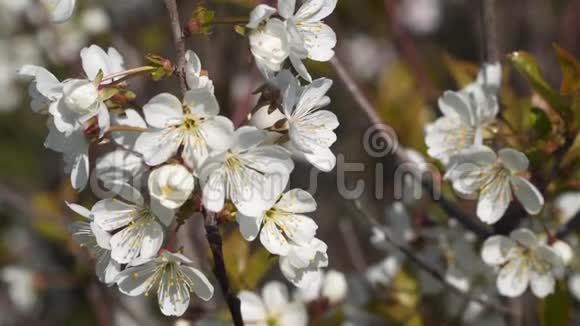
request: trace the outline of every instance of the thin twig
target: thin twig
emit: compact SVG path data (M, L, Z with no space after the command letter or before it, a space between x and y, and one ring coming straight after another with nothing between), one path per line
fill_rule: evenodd
M223 294L230 312L235 326L243 326L244 324L241 313L241 304L240 300L232 291L227 274L223 255L222 244L222 240L218 226L214 214L204 211L203 212L205 223L206 235L214 261L214 265L213 272L221 286Z
M183 96L187 90L187 85L185 73L184 68L186 60L185 57L185 40L183 36L183 32L180 21L178 8L176 0L165 0L165 4L167 8L169 15L171 23L173 37L174 41L174 45L176 52L176 72L178 79L179 77L180 89Z
M387 242L398 250L408 259L422 269L448 289L472 302L476 302L489 309L494 310L509 315L515 314L509 309L500 305L488 301L464 291L448 281L444 275L433 266L424 261L413 253L410 249L403 245L398 243L391 238L387 232L383 232L384 237ZM373 217L368 214L358 205L354 201L350 201L351 206L355 212L363 217L361 220L365 221L372 227L381 229L384 227Z
M367 98L362 92L354 80L337 57L331 58L331 63L340 78L347 89L351 94L356 102L367 116L371 123L377 127L386 125ZM492 231L487 227L477 222L476 218L467 214L460 209L451 201L442 196L439 200L434 200L450 217L455 219L466 228L476 234L481 238L485 238L491 235ZM412 162L407 156L402 147L398 147L392 151L397 160L401 163ZM422 185L426 193L432 193L433 187L432 180L423 180ZM386 131L390 128L377 128L383 135L384 139L390 139L392 136Z

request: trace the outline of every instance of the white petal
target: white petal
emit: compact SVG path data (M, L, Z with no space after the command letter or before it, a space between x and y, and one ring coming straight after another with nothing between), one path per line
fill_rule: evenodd
M302 63L302 59L298 56L291 54L289 57L292 65L294 68L303 79L309 82L312 82L312 78L303 62Z
M443 96L439 98L438 102L441 112L446 116L453 117L457 117L467 125L472 125L474 117L474 112L472 112L470 107L466 99L458 92L446 91Z
M525 154L516 150L509 148L505 148L498 151L498 155L502 161L505 166L512 171L523 171L528 170L529 162Z
M94 236L98 246L104 249L109 250L111 249L110 243L111 235L98 226L96 223L92 222L91 221L90 226L92 233Z
M240 231L245 240L251 241L255 240L255 239L259 233L262 222L262 218L258 218L244 215L240 211L236 215L236 220L240 228Z
M261 298L253 292L245 291L240 291L239 298L241 302L241 312L244 322L251 324L252 323L266 323L267 316L267 312Z
M480 193L477 208L477 215L484 223L493 224L502 218L510 203L512 198L511 190L509 184L509 180L498 177L497 178L485 186L483 190Z
M316 61L325 62L329 61L335 54L334 48L337 42L337 38L335 33L331 27L322 23L317 23L315 24L309 24L299 25L298 28L301 33L304 40L304 45L308 52L308 58Z
M205 88L198 89L194 89L187 91L184 97L184 104L189 107L190 111L192 115L198 118L204 118L217 115L219 112L219 105L215 96L209 89Z
M329 172L333 170L336 165L336 157L332 150L328 148L324 149L320 149L313 153L303 153L303 154L307 161L313 165L317 169L324 172Z
M304 304L300 302L293 302L293 303L286 305L283 309L279 318L281 325L308 325L308 314L306 308Z
M203 188L203 202L205 207L209 210L213 212L218 212L223 209L226 193L226 186L225 173L221 170L217 170L209 176L209 177Z
M151 198L150 203L150 207L151 211L165 227L169 227L175 219L175 210L168 208L160 203L156 198Z
M183 116L183 110L181 101L173 95L168 93L162 93L151 99L148 103L144 105L143 109L147 123L156 128L165 128L180 123Z
M249 23L245 26L252 29L253 29L257 28L259 24L263 21L267 19L276 12L276 9L270 6L263 4L259 4L261 5L256 6L252 12L250 14L250 18Z
M278 11L280 15L281 16L286 19L287 19L293 16L295 10L296 0L278 0Z
M50 15L52 21L56 23L62 23L68 20L72 16L76 4L76 0L42 0L47 9Z
M155 271L156 265L154 261L152 261L138 266L127 268L118 274L117 283L120 292L127 295L132 296L137 296L142 294L146 292L149 286L148 281Z
M145 258L152 257L156 256L158 252L163 244L164 238L164 233L162 228L160 224L156 222L152 222L150 226L144 228L144 236L141 243L141 249L140 256Z
M108 285L115 282L121 270L121 265L110 258L110 251L103 251L97 258L97 262L95 268L96 274L100 281Z
M81 153L75 156L75 157L71 173L71 182L74 189L78 191L82 190L86 186L89 176L89 162L88 153L84 152L86 153Z
M289 296L287 287L283 283L276 281L271 281L264 286L262 290L262 297L266 306L270 312L279 312L288 304Z
M543 298L550 294L554 292L555 288L555 280L553 276L549 273L541 275L535 274L537 273L532 273L531 278L531 288L533 293L539 298Z
M193 292L204 301L209 301L212 297L214 292L214 288L210 281L209 281L205 275L198 270L192 267L188 266L183 266L182 270L186 276L190 279L193 284Z
M287 240L274 223L269 222L264 225L260 234L260 240L263 246L272 254L284 256L288 254L290 248Z
M568 288L570 292L576 299L580 301L580 274L574 274L569 278L568 283Z
M304 2L302 6L299 9L296 15L296 19L306 22L317 22L329 16L333 12L336 7L338 0L309 0Z
M127 224L135 219L136 215L136 208L132 206L115 199L105 199L98 202L92 207L91 212L94 218L95 223L105 231L113 231Z
M559 255L565 265L568 265L574 258L574 251L570 245L569 245L565 242L561 240L556 240L551 246L554 251Z
M517 297L524 293L529 283L529 271L525 265L525 261L522 259L512 259L509 263L502 268L497 279L497 286L500 294L510 297Z
M91 81L95 80L99 72L102 71L103 75L106 76L114 73L109 65L109 57L107 53L100 47L96 45L91 45L90 47L84 48L81 50L80 54L82 61L83 68L87 76Z
M481 252L481 256L484 262L489 265L497 265L504 264L508 260L508 256L509 250L515 246L515 242L511 239L507 237L501 235L498 235L487 238L483 244Z
M315 211L317 207L316 201L314 199L311 194L299 188L295 188L285 193L275 205L275 208L286 212L297 213L306 213Z
M512 176L511 179L512 188L515 195L527 212L534 215L539 213L543 209L544 200L542 195L536 187L526 179L519 176Z
M68 207L73 211L79 215L84 217L88 219L92 219L90 210L89 210L83 206L73 203L65 202Z
M332 270L329 270L326 274L325 280L321 291L321 295L329 299L331 303L339 302L345 299L347 294L348 289L348 285L344 274L340 272Z
M24 65L18 70L18 74L35 78L34 79L33 84L37 91L42 95L50 100L54 100L59 93L58 91L61 87L60 83L56 77L50 72L44 68L39 66L29 65Z
M162 130L150 132L143 132L137 139L135 146L136 151L143 155L143 157L146 163L151 166L155 166L163 163L176 154L181 142L181 138L178 132L168 129L166 130Z
M539 244L539 240L538 239L534 233L527 229L521 228L521 229L514 230L509 236L520 244L528 248L534 248Z
M477 77L477 83L483 85L492 93L497 93L501 84L501 66L499 62L494 63L485 63L482 68Z
M111 114L111 121L113 125L118 125L131 126L141 128L147 128L146 124L142 117L135 110L131 109L126 109L123 114ZM113 140L118 144L128 149L134 150L136 141L140 134L140 132L132 131L116 131L110 133Z
M257 146L264 141L267 135L265 131L256 128L251 126L242 126L236 130L233 136L233 141L231 145L232 150L239 152L247 151L249 149Z

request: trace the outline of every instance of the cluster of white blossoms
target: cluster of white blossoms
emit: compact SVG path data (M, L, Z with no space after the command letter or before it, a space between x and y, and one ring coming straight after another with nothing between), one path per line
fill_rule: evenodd
M444 178L450 181L455 191L461 195L478 196L477 215L480 220L489 224L497 223L505 214L514 196L528 213L535 215L542 211L544 204L544 198L538 189L527 179L528 174L529 161L525 154L512 148L503 148L497 151L483 144L484 139L493 134L493 125L499 110L497 95L501 82L501 66L497 63L484 65L475 82L459 91L446 91L439 101L439 108L443 116L427 126L425 141L428 147L428 154L442 162L447 170ZM530 230L520 229L511 233L511 239L503 236L493 236L485 242L482 251L482 258L486 264L501 267L496 284L501 295L518 296L523 294L529 282L535 295L543 297L553 292L555 284L554 278L563 276L563 266L560 247L568 245L560 241L555 244L549 245L538 239Z
M289 59L293 67L301 77L310 82L312 78L303 62L306 58L322 62L329 61L334 55L334 48L337 42L336 35L332 29L321 21L329 16L335 9L338 0L306 0L296 12L296 0L278 0L278 9L263 4L259 5L252 11L249 23L245 26L251 29L249 36L251 51L261 72L268 78L272 77L283 68L285 61Z
M80 54L85 75L81 78L61 80L40 66L24 65L18 73L31 79L32 110L47 116L49 133L44 146L62 154L74 190L81 191L87 186L93 159L96 182L111 191L94 193L101 198L90 210L76 204L69 204L70 208L86 220L72 225L73 238L93 252L97 259L96 270L100 280L109 285L116 284L122 293L132 296L156 293L161 311L166 315L182 315L189 306L191 292L203 300L210 300L214 289L208 278L180 253L170 252L175 245L169 241L180 225L196 212L211 214L227 213L234 216L244 237L250 241L257 238L269 252L280 257L279 264L283 275L299 288L322 282L322 268L328 266L327 245L316 237L317 224L307 214L316 211L317 204L310 194L300 189L285 190L294 167L293 157L303 158L322 171L331 171L337 161L329 147L337 140L334 131L339 125L337 117L330 111L321 109L331 102L326 94L333 82L323 77L303 86L297 77L280 65L270 71L266 86L279 93L283 103L271 113L283 117L263 128L247 125L236 128L228 118L220 115L220 106L214 94L213 83L202 69L200 60L193 51L186 52L184 72L187 90L181 98L166 92L152 97L142 108L143 118L137 111L116 102L118 97L128 96L126 79L138 73L157 69L150 66L127 69L119 52L112 47L106 51L95 44L82 50ZM333 11L337 1L306 1L294 16L294 1L280 1L279 11L285 22L271 17L276 10L260 5L252 14L251 24L256 29L250 36L252 51L259 44L261 57L272 58L277 51L276 47L261 44L269 38L259 33L268 33L265 25L281 24L292 52L288 55L305 80L312 80L300 60L307 57L319 60L330 60L336 41L331 29L319 21ZM48 1L58 22L71 12L75 1ZM120 147L108 153L93 148L111 141ZM291 325L305 324L306 315ZM264 67L263 60L256 56L257 66ZM257 13L264 10L269 14L256 18ZM321 43L316 41L322 36L331 38ZM90 157L88 153L101 153L101 157Z

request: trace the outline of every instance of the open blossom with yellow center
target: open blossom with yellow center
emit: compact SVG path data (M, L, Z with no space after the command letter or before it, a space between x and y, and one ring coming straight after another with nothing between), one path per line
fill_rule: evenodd
M555 279L563 276L564 262L557 251L539 239L530 231L526 229L520 229L511 233L509 237L499 235L488 238L482 246L482 258L487 265L499 266L500 270L497 280L497 286L500 293L505 296L516 297L522 294L530 283L533 294L542 298L555 291Z
M444 115L427 126L425 141L428 147L428 154L448 165L451 158L456 155L462 150L474 145L482 144L485 129L490 126L498 112L498 106L496 94L501 78L501 72L499 64L485 65L479 74L477 81L458 92L446 91L438 102L440 111Z
M207 88L189 90L184 97L183 103L173 95L166 93L155 96L143 108L146 120L151 129L141 134L136 141L135 150L143 155L145 161L148 165L155 166L163 163L176 154L181 146L183 147L182 155L186 164L196 171L209 155L210 150L222 151L228 146L230 138L233 132L233 125L230 120L222 116L216 116L219 112L219 105L213 93Z
M163 250L158 257L148 260L139 260L131 264L123 271L119 275L117 279L117 283L121 292L131 296L148 295L156 293L161 312L165 315L170 316L182 316L189 307L190 293L194 293L204 301L208 301L213 296L214 288L205 275L197 269L188 265L193 264L191 260L179 253L173 253Z
M302 88L298 79L286 70L277 75L276 83L281 89L283 96L283 112L287 120L290 141L288 145L297 155L302 156L319 170L327 172L332 170L336 163L336 158L330 147L337 139L334 131L339 125L338 119L333 112L320 109L330 104L330 99L326 94L333 83L331 79L320 78Z
M259 233L261 242L268 251L274 254L284 256L288 255L294 246L309 245L314 238L316 231L318 227L314 221L302 213L308 213L316 210L316 202L309 193L301 189L293 189L284 194L274 203L272 207L266 210L258 217L247 216L242 213L237 213L237 221L240 226L240 230L245 239L251 241L255 239Z
M257 216L263 213L268 206L280 193L287 183L289 176L295 165L290 157L290 153L285 149L276 145L262 145L266 138L266 132L249 126L245 126L236 130L227 151L222 153L216 153L210 157L202 167L200 174L200 180L203 190L203 204L209 211L218 212L222 210L226 199L231 200L241 214L249 216Z
M169 226L172 222L174 218L174 213L170 210L164 210L152 204L151 208L145 206L142 197L137 193L133 193L134 198L132 203L125 202L118 199L111 198L102 200L96 203L91 209L91 213L94 218L94 222L103 230L112 232L116 232L111 238L110 242L111 248L111 257L116 261L123 264L128 263L137 258L150 258L156 256L164 241L164 229L162 225Z
M540 212L544 203L543 196L533 184L523 177L527 172L529 162L525 154L510 148L505 148L496 153L487 146L473 146L454 157L453 166L446 172L445 179L451 180L454 188L457 192L468 195L479 193L479 197L477 209L477 215L483 222L491 224L495 223L503 216L511 201L513 192L526 211L531 214L536 214Z

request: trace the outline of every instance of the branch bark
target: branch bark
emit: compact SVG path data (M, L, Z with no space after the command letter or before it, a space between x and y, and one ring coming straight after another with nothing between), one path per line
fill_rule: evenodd
M482 28L484 43L484 49L485 53L484 57L486 61L491 63L500 61L499 51L499 47L497 29L496 0L481 0L482 25L483 24Z
M218 226L214 215L205 211L203 212L205 221L206 236L211 250L214 262L213 272L219 283L233 320L234 326L243 326L244 324L241 313L241 303L239 299L232 291L229 282L224 261L222 246L222 240Z
M183 32L180 21L178 8L176 0L165 0L165 4L167 8L169 14L174 42L174 46L176 51L176 73L179 80L180 88L182 95L186 94L187 89L187 85L185 73L184 68L186 59L185 58L185 40L183 36Z
M366 115L371 123L376 126L386 125L373 106L360 89L357 84L337 57L335 56L330 62L344 85L351 94L356 102ZM489 236L493 233L491 229L484 225L478 222L476 218L465 213L451 201L443 196L436 202L450 217L455 219L467 229L471 231L481 238L485 238ZM397 147L393 153L395 157L400 164L408 162L412 162L401 147ZM432 193L433 187L433 180L423 180L422 185L425 192ZM377 128L383 135L384 139L391 139L391 135L387 132L388 128Z

